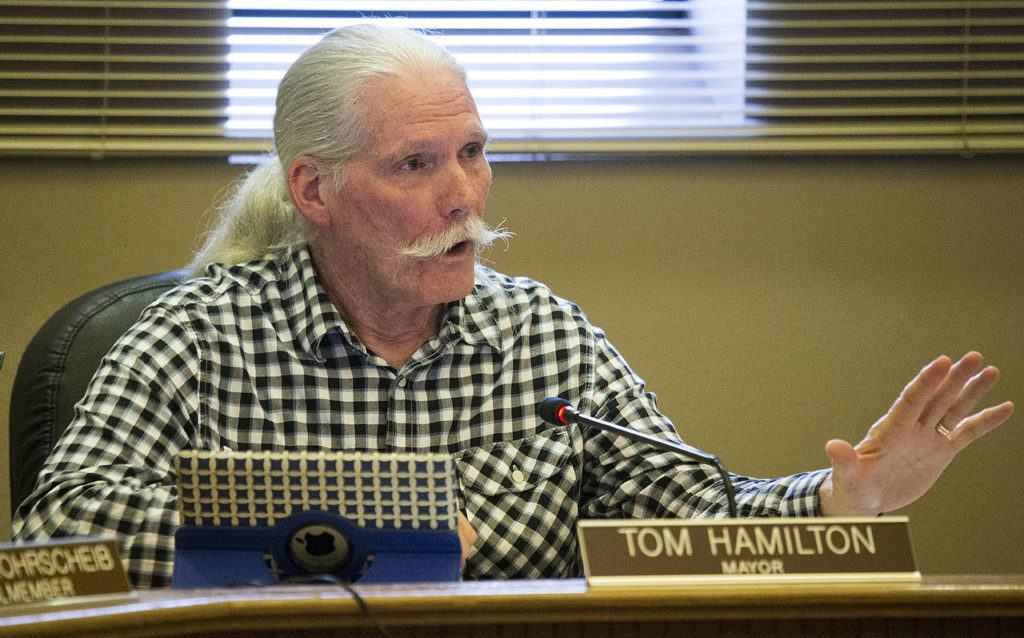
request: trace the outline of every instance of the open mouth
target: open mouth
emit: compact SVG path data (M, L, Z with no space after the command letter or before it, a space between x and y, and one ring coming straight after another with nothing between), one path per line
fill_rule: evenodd
M467 241L463 241L456 244L445 253L447 254L454 255L459 254L470 248L471 242Z
M445 258L459 258L463 257L467 254L475 254L477 247L477 243L471 239L465 239L454 244L449 248L445 249L443 244L440 246L432 246L421 248L415 247L401 252L414 259L429 260L433 260Z

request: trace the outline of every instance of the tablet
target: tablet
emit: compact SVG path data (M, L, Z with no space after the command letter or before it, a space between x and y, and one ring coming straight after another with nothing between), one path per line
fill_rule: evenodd
M180 453L175 460L179 492L178 505L182 525L197 527L268 527L300 512L319 511L334 513L361 527L371 529L457 530L457 505L454 463L449 455L428 453L340 452L215 452L190 450Z

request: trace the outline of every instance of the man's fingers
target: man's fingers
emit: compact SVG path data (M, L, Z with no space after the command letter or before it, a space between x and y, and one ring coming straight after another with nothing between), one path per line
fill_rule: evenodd
M833 439L826 444L825 450L831 461L832 469L831 474L823 485L820 493L822 512L827 516L861 514L878 511L877 498L872 494L865 495L861 474L862 470L855 447L845 440Z
M941 420L950 427L954 427L970 414L979 401L994 387L999 378L999 371L995 367L989 366L971 378L961 391L956 401Z
M845 473L850 471L856 460L857 453L853 445L846 441L841 439L833 439L828 442L825 449L826 453L830 459L835 473Z
M904 389L900 396L889 411L889 415L899 423L915 423L919 421L923 413L933 398L938 388L949 373L952 363L948 357L940 356L922 369L918 374Z
M963 449L976 440L1005 422L1013 413L1015 408L1012 402L1007 401L999 405L988 408L962 420L958 426L952 430L949 439L955 443L958 451Z
M982 367L983 359L982 354L975 352L969 352L950 368L920 417L919 422L926 428L933 428L942 420L946 426L952 428L973 409L973 403L968 405L962 400L966 398L963 392ZM962 411L959 418L954 421L949 412L954 406ZM980 399L983 392L974 400Z
M472 551L473 546L477 540L478 536L466 517L461 511L458 515L458 534L462 548L462 568L464 569L468 558Z

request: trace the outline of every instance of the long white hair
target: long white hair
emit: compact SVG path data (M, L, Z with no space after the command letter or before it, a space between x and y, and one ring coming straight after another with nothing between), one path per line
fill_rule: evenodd
M453 70L465 79L465 70L445 49L417 32L371 24L361 24L333 30L300 56L287 71L278 88L274 126L274 141L276 152L247 174L230 197L218 209L218 219L189 266L192 275L199 275L210 263L234 264L263 257L304 243L312 239L312 228L294 206L287 185L287 168L300 156L314 157L330 168L335 187L344 183L347 163L369 142L369 132L356 107L357 97L366 81L384 75L400 75L419 70Z

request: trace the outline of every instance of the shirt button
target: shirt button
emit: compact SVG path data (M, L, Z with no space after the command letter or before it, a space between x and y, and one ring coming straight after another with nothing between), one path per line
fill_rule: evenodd
M523 472L519 468L514 468L511 474L511 478L516 484L520 484L525 482L526 478Z
M397 381L397 383L398 387L403 388L406 386L406 378L404 377L400 377Z

